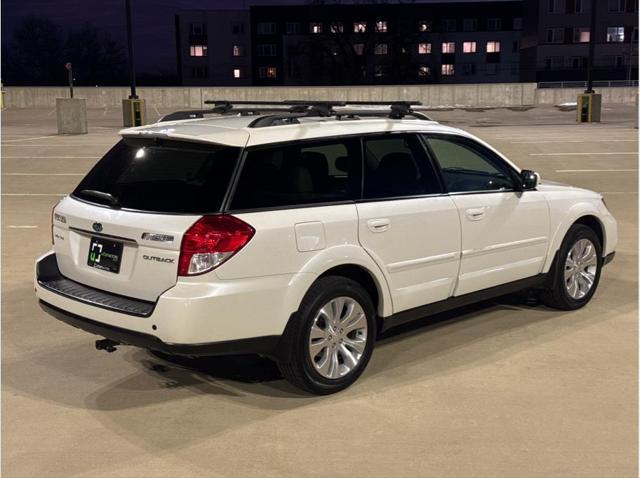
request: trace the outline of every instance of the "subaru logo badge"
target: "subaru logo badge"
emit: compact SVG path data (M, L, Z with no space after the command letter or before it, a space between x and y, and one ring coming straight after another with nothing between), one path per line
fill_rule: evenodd
M103 230L103 226L101 223L97 222L94 222L92 226L95 232L100 232Z

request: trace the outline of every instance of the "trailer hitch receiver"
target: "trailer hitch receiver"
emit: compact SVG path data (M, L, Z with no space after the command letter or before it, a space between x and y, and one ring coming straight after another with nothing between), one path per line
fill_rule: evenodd
M121 343L108 339L103 339L99 340L96 340L95 345L96 349L99 350L104 350L107 352L111 353L117 351L116 347L122 344L119 344Z

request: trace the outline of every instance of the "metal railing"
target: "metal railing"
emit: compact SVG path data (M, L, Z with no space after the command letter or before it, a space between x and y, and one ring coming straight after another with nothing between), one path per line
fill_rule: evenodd
M538 82L537 87L542 89L543 88L586 88L588 82L584 81L559 81L555 82ZM593 84L594 88L611 87L638 87L638 80L613 80L611 81L594 81Z

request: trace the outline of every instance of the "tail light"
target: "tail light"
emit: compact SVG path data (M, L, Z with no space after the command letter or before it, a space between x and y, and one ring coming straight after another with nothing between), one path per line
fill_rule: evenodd
M219 266L245 246L255 234L255 230L249 225L239 219L229 215L216 215L212 216L204 216L191 226L182 239L178 269L178 276L190 276L205 273Z

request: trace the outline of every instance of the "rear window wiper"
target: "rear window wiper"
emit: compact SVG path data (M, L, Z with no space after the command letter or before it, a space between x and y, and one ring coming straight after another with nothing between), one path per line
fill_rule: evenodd
M112 194L95 190L85 189L80 191L80 193L85 195L92 196L102 199L110 203L114 208L118 209L120 206L118 199L114 196Z

